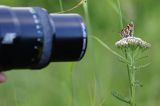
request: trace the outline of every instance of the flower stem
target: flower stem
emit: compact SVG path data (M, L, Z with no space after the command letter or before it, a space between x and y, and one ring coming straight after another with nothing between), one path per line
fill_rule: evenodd
M126 51L125 49L126 60L127 58L130 62L130 65L127 65L128 75L129 76L130 90L131 97L130 98L130 106L136 106L136 96L135 98L136 94L136 84L135 86L136 79L135 81L136 75L136 70L134 69L135 65L135 61L134 54L132 50L130 51Z
M132 74L132 81L131 79L132 83L131 89L132 87L131 94L131 102L130 106L136 106L135 99L136 88L134 82L135 84L135 72L132 72L131 76Z
M130 68L128 64L126 65L127 67L127 71L129 80L130 90L130 95L132 90L131 84L132 86L131 81L130 72ZM127 51L125 48L125 52L124 50L126 60L128 60Z

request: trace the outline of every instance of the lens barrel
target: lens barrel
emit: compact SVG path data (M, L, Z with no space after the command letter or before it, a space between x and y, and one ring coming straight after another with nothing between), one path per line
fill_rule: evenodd
M87 36L86 29L85 25L81 16L77 14L49 14L45 9L37 7L12 7L0 6L0 68L4 70L13 69L22 69L20 68L29 69L38 69L42 68L46 66L51 62L79 61L84 55L86 50L87 44Z

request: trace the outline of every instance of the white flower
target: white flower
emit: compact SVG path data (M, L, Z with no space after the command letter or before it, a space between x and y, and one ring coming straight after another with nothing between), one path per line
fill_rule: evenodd
M151 44L146 42L147 41L144 41L140 38L132 36L128 36L130 37L125 37L115 43L115 45L119 48L125 48L123 47L127 48L125 47L131 47L135 48L139 47L143 49L146 49L151 47Z

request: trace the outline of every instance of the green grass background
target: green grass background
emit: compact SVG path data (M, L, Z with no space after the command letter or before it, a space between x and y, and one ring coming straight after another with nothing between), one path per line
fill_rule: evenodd
M122 103L114 98L111 94L112 90L117 90L128 96L128 82L127 73L125 65L119 62L117 57L112 54L96 41L89 37L89 42L86 55L80 62L72 63L52 63L47 67L39 71L23 70L15 70L6 72L8 78L6 83L0 85L0 106L128 106L124 103ZM160 0L120 0L121 10L122 11L123 23L126 24L132 20L135 24L135 35L142 38L146 40L152 44L152 48L146 54L150 55L150 58L145 61L153 61L153 65L145 69L137 74L137 79L141 80L143 84L143 88L137 88L137 106L160 106L160 38ZM120 12L117 0L88 0L88 5L91 27L92 31L92 35L87 35L90 36L94 35L98 37L116 51L119 52L117 48L114 45L115 42L121 38L117 33L121 30L120 17ZM0 5L17 6L38 6L46 8L50 12L60 12L59 0L0 0ZM70 8L78 2L78 0L62 0L64 9ZM84 16L83 6L82 6L70 12L82 14ZM144 61L141 62L143 65Z

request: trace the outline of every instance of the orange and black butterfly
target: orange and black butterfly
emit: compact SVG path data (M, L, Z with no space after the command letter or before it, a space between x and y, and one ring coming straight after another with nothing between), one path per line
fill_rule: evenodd
M121 30L120 34L123 38L132 37L134 33L134 26L133 22L130 22L128 25Z

